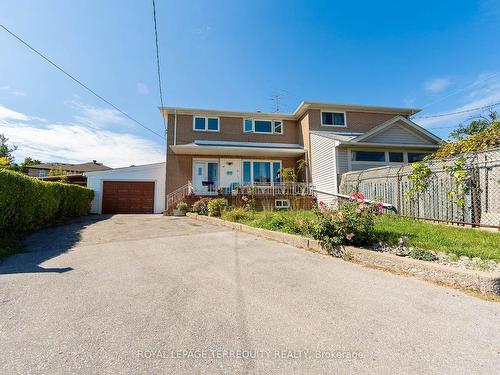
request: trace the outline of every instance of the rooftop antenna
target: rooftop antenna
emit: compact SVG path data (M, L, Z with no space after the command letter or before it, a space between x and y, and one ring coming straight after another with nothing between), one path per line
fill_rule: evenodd
M272 99L275 103L275 113L279 113L280 111L280 101L281 97L280 94L276 94L271 97L271 101Z

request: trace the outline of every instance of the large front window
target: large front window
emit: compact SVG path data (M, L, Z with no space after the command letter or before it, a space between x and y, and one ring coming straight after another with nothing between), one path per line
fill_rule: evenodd
M243 185L260 184L266 185L275 183L279 182L279 179L281 167L281 161L272 161L250 160L244 160L243 163Z

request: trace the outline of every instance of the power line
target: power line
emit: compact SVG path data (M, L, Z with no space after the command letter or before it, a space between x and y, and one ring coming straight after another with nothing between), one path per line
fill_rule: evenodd
M157 73L158 77L158 81L160 100L161 106L163 110L163 106L164 107L161 78L160 63L159 50L158 33L157 26L156 7L155 0L152 0L153 11L154 27L155 37L156 53ZM166 132L167 130L167 125L162 111L162 115L165 131Z
M495 106L500 105L500 102L496 102L498 103L495 103L483 106L470 109L440 114L435 115L423 116L414 117L413 119L422 119L433 118L444 117L457 114L461 114L475 111L483 109L495 107Z
M469 88L475 86L488 80L495 77L500 75L500 72L498 72L482 78L473 82L472 83L454 91L440 98L425 105L421 107L422 110L426 108L442 101L458 93L468 89Z
M160 137L164 140L164 136L158 133L140 122L126 113L108 100L103 97L97 93L77 78L72 75L65 70L36 49L29 44L20 37L3 25L0 24L1 29L2 28L16 39L49 63L64 74L98 98L115 109L127 118L134 122L145 129L154 134Z

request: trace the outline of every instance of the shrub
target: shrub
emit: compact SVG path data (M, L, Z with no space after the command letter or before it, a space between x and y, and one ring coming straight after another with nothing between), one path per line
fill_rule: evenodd
M207 206L208 212L208 216L211 216L220 217L222 212L228 207L228 201L224 198L217 198L209 201Z
M196 213L200 215L208 215L208 203L210 200L210 198L202 198L194 203L192 206L191 210Z
M242 222L253 219L253 213L246 209L241 207L239 207L223 212L221 216L225 220L227 220L235 222Z
M180 202L176 205L176 208L177 210L187 212L188 210L188 204L182 201Z
M437 260L437 258L434 253L431 252L431 251L419 248L413 248L409 251L408 256L414 259L426 261L433 261Z
M26 176L20 173L7 170L0 170L0 238L9 238L14 237L24 232L35 229L43 225L54 223L64 218L81 216L87 214L94 195L93 191L84 187L55 182L48 182L40 181L35 178Z
M375 216L381 213L382 206L381 203L373 204L366 203L362 194L358 193L353 193L348 201L339 201L337 207L327 207L324 203L320 202L319 206L315 210L317 219L311 227L311 233L315 239L319 240L326 249L333 253L339 245L353 245L357 246L370 245L375 242L374 221Z

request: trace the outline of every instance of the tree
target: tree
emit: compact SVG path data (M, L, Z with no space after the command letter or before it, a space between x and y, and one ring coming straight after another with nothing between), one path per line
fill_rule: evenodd
M21 166L26 167L32 165L42 164L41 163L41 161L37 159L33 159L30 157L26 157L22 163L21 162Z
M490 111L487 117L481 116L473 120L468 124L460 124L458 128L450 133L449 138L455 141L460 141L469 137L475 134L477 134L487 129L494 123L498 121L498 116L496 111Z
M13 164L14 158L11 153L17 150L17 146L14 145L10 146L7 143L9 139L3 134L0 134L0 157L3 157L8 159L9 160L9 164Z
M68 175L68 172L66 170L59 168L57 169L52 169L50 170L48 175L51 176L64 176Z

